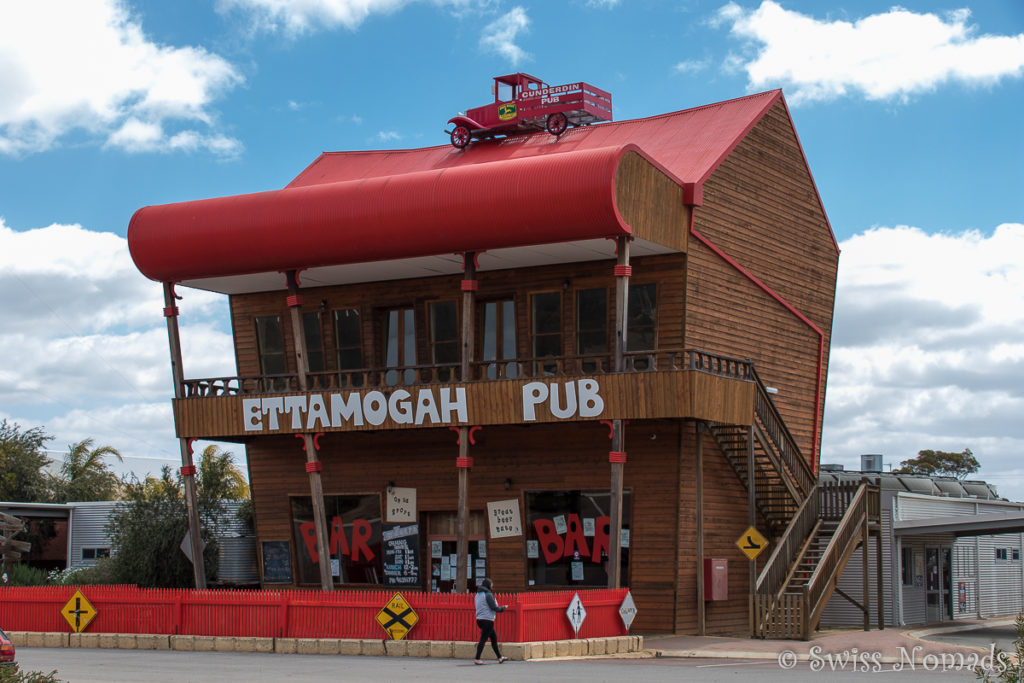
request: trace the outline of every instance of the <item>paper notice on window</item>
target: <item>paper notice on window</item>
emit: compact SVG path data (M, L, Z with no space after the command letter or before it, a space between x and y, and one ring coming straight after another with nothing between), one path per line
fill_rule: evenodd
M568 529L565 515L559 515L553 518L553 522L555 526L556 533L560 535L564 535Z
M595 518L585 517L583 521L584 536L595 536Z
M571 563L572 581L582 581L584 578L584 569L582 561L575 561Z
M484 540L480 540L478 543L478 556L482 558L486 558L487 554L486 543L488 543Z
M386 517L385 521L391 523L416 522L417 492L415 488L389 487L386 491Z
M442 541L431 541L431 558L442 558Z
M452 580L451 573L451 569L450 565L446 564L442 564L441 568L440 577L440 581L448 581Z
M539 541L535 540L527 540L527 557L532 559L539 558Z
M629 533L629 529L622 529L621 532L620 543L620 547L624 548L628 548L630 544L629 540L630 538Z
M518 498L500 501L490 501L486 504L491 538L498 538L522 536L519 502Z

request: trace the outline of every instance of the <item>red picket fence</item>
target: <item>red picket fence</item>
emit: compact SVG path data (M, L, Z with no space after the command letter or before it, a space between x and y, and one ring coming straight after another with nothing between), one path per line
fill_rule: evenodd
M97 612L85 632L255 637L374 639L388 637L375 618L398 591L418 615L418 621L405 639L472 641L478 640L473 595L386 590L325 592L313 590L279 591L236 591L176 589L146 589L124 586L49 586L0 588L0 623L6 631L67 632L72 630L60 611L79 589ZM591 590L496 594L497 603L510 606L495 620L500 641L523 642L626 635L626 631L618 611L628 589L595 589ZM579 633L575 636L565 610L577 592L587 613Z

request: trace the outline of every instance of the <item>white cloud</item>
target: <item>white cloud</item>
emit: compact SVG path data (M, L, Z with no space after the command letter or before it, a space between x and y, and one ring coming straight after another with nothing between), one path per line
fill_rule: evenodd
M506 58L515 66L521 61L530 56L515 43L520 32L527 32L530 22L525 10L520 6L516 6L506 14L496 20L484 28L480 42L480 47L485 50L494 51Z
M394 13L415 2L424 0L217 0L217 7L220 12L240 11L246 13L250 19L252 30L258 32L283 32L292 38L322 29L333 29L341 27L354 31L372 15ZM457 13L477 5L483 7L489 5L492 0L430 0L431 4L450 7Z
M970 447L983 466L979 475L997 485L1002 495L1024 500L1024 468L1019 464L1024 452L1024 312L1024 224L1001 224L988 236L972 230L957 234L928 234L914 227L875 228L842 242L830 367L822 461L858 467L860 453L884 453L886 462L895 466L924 449L959 451Z
M56 225L20 232L12 230L0 218L0 309L5 314L0 336L0 416L27 427L41 426L56 439L49 446L59 452L69 443L89 438L115 446L143 468L152 457L178 459L170 408L172 389L162 287L139 274L130 257L125 239L113 234L90 231L78 225ZM225 297L195 290L178 290L185 298L179 303L184 368L188 377L230 376L235 373ZM162 460L149 469L155 472Z
M127 151L149 151L161 148L183 132L193 136L193 149L206 149L216 154L236 155L240 144L217 132L202 134L195 130L178 131L182 124L214 128L217 120L210 103L244 79L226 59L195 46L176 47L159 45L148 38L121 0L65 0L58 2L0 2L0 153L14 156L51 149L72 132L81 132Z
M398 133L394 131L379 131L377 135L377 140L381 142L389 142L401 140L402 136Z
M741 61L752 90L785 86L790 104L832 100L846 95L860 95L872 100L894 99L905 100L915 94L929 91L946 82L959 82L968 85L990 85L1004 78L1024 76L1024 35L977 35L977 28L968 24L970 10L962 9L943 14L917 13L897 6L884 13L875 14L854 21L822 20L786 9L771 0L764 0L756 10L747 10L731 2L720 9L713 23L729 25L733 35L747 42L751 53Z
M684 60L677 63L673 68L674 71L681 73L694 73L705 70L710 64L710 59L705 58L700 60L694 59Z

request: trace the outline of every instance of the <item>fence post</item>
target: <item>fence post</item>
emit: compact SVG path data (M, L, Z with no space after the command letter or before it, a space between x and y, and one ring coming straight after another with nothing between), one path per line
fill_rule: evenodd
M278 637L281 638L285 637L288 620L288 609L287 592L283 591L279 591L279 598L278 625Z

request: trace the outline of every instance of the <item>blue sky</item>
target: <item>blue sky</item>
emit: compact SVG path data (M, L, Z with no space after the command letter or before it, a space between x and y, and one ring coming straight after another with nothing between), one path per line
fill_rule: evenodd
M168 360L159 289L133 269L124 240L129 218L140 206L280 188L323 151L415 147L447 143L446 120L461 110L487 102L492 76L524 70L554 84L583 79L612 93L616 120L648 116L782 87L842 252L822 459L856 467L859 453L881 453L894 465L925 448L974 451L984 467L979 475L997 484L1002 494L1024 500L1024 246L1024 139L1020 125L1024 91L1024 4L1016 0L976 2L770 2L579 0L558 3L493 0L237 0L158 2L73 1L46 3L9 0L0 4L0 316L0 417L53 433L55 456L71 442L90 436L121 449L140 476L178 458L170 421ZM187 376L234 374L224 299L190 291L182 303Z

